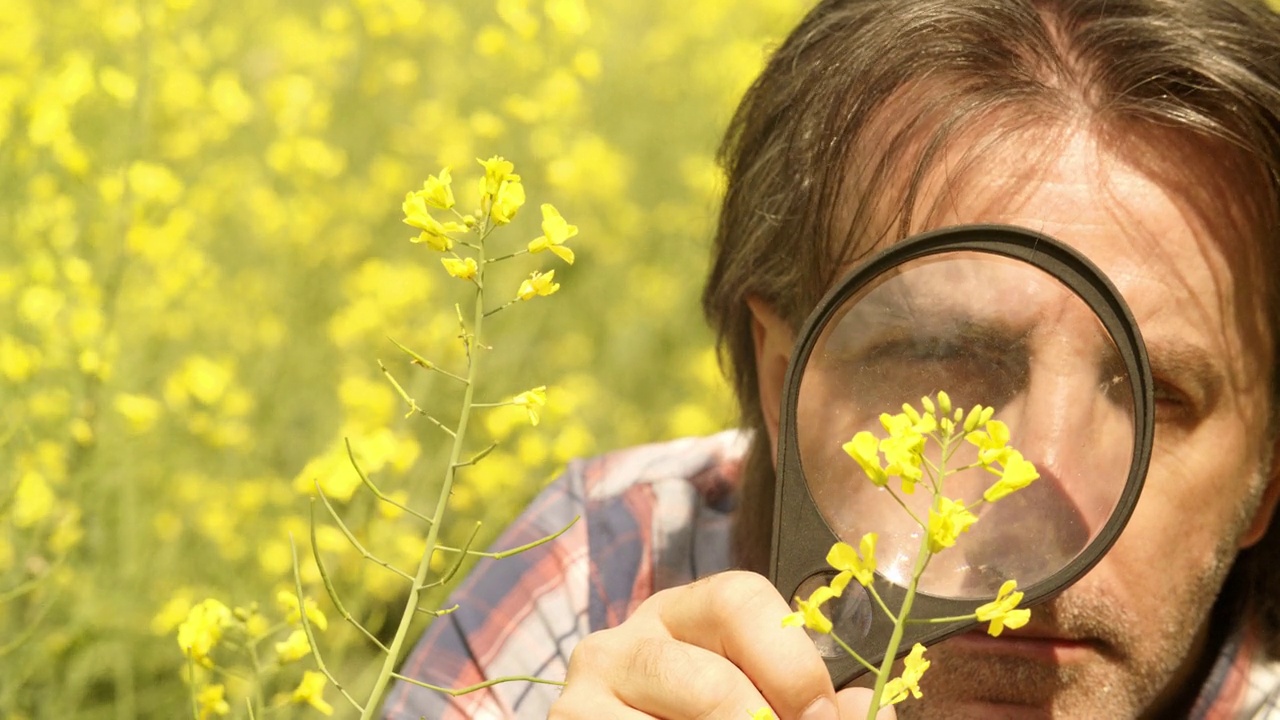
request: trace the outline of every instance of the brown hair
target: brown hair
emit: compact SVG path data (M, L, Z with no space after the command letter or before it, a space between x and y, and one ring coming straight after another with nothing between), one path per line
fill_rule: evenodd
M1217 181L1230 187L1258 242L1245 250L1266 264L1271 342L1280 345L1280 250L1277 241L1280 189L1280 20L1263 3L1240 0L826 0L818 4L779 47L738 108L720 152L728 180L703 305L727 361L746 427L754 430L734 537L739 566L764 572L768 561L775 481L759 398L748 297L756 297L797 328L841 269L888 237L905 237L923 179L956 133L975 130L988 139L1084 117L1101 134L1135 143L1174 133L1193 154L1215 157ZM1280 657L1280 564L1280 522L1273 523L1263 540L1238 558L1232 582L1247 587L1273 650ZM1274 396L1280 396L1280 369L1272 369ZM1241 307L1256 307L1256 295Z

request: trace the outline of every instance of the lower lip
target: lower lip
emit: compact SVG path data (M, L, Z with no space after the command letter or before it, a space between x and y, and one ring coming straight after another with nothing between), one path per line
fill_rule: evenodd
M1078 663L1097 652L1097 646L1095 642L1052 638L1037 638L1006 635L999 637L992 637L984 632L967 632L949 639L946 644L958 650L975 653L1004 655L1018 657L1031 661L1061 665Z

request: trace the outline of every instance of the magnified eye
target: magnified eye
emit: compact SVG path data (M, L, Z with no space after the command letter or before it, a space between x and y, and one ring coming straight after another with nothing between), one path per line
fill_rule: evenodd
M874 382L861 382L863 392L871 391L876 397L863 397L861 405L893 408L905 401L916 402L920 397L946 390L959 408L981 402L998 408L1023 389L1027 381L1028 361L1025 343L1021 338L975 332L964 334L932 335L920 333L911 333L876 342L861 353L842 359L841 373L861 373L863 378L874 378Z

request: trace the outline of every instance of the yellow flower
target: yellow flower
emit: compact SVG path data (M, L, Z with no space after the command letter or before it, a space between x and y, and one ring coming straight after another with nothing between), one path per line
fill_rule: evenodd
M909 694L918 699L922 696L919 686L919 682L925 672L929 667L931 662L922 658L926 648L919 643L915 643L909 654L904 659L904 671L900 677L892 679L886 683L882 697L881 706L896 704L906 699Z
M1008 448L1005 458L1002 462L1003 470L1000 474L1000 480L987 489L983 495L984 499L989 502L994 502L1016 491L1024 488L1040 477L1033 463L1024 459L1020 452Z
M323 673L309 670L304 672L303 678L298 686L292 693L292 702L296 704L308 704L324 715L333 715L333 707L323 699L323 692L327 682L327 678Z
M287 663L297 661L311 652L311 647L304 629L294 629L285 641L275 643L275 650L281 663Z
M543 235L529 242L528 247L529 252L536 253L544 250L548 250L569 264L573 264L575 258L574 253L571 249L563 245L566 240L577 235L578 231L577 226L569 225L552 205L543 203L541 207L543 218L542 225Z
M450 171L447 167L442 169L438 176L429 176L423 186L422 194L427 205L442 210L451 210L455 204L455 199L451 187L451 178Z
M977 608L976 612L977 618L980 622L990 622L988 632L991 636L995 637L1000 635L1004 627L1015 629L1022 627L1030 620L1030 609L1017 609L1024 595L1020 590L1015 592L1016 581L1011 579L1004 582L1001 587L995 600Z
M476 262L473 258L468 257L466 258L442 258L441 261L449 275L464 280L473 280L478 272L478 266Z
M524 187L518 179L509 180L500 186L494 198L491 210L491 217L496 224L501 225L509 223L526 201Z
M536 296L546 296L556 293L560 288L560 284L553 282L555 269L544 274L536 271L531 274L529 278L523 281L517 292L517 300L529 300Z
M913 494L915 485L922 477L922 456L925 440L919 428L930 426L919 416L914 420L906 412L896 415L882 414L879 420L890 436L880 441L880 450L884 455L887 465L885 469L886 474L901 477L903 493Z
M881 466L878 453L879 445L879 439L873 434L867 431L860 431L849 441L842 445L843 450L858 463L873 484L879 487L883 487L887 484L888 478L885 469Z
M510 181L519 182L521 177L514 173L514 165L500 156L495 156L487 160L476 159L485 168L485 176L481 182L481 194L487 198L492 199L497 196L504 182Z
M424 243L435 250L443 252L451 249L454 241L446 235L452 232L464 232L469 229L463 224L452 222L441 223L431 216L427 208L427 197L424 191L407 193L402 207L405 217L403 223L424 231L417 237L410 240L415 243Z
M20 528L31 527L49 517L53 512L57 504L57 498L44 476L35 471L26 471L18 482L13 504L12 515L13 524Z
M546 386L539 386L521 393L514 397L512 401L513 404L524 408L528 414L529 422L534 426L538 425L540 417L539 413L541 409L546 403Z
M178 628L177 641L184 655L207 667L213 666L209 655L221 638L224 628L232 619L232 614L229 608L215 599L209 598L191 608L186 619Z
M955 501L945 497L939 497L938 508L929 510L928 531L928 544L930 552L935 553L954 545L959 534L967 531L978 518L969 511L963 502Z
M213 716L224 716L230 714L230 707L225 698L225 687L221 684L212 684L204 687L197 696L197 702L199 706L198 720L206 720Z
M756 710L750 713L750 720L777 720L776 716L770 708L766 706Z
M1004 463L1011 449L1006 446L1011 436L1008 426L1000 420L988 420L985 425L985 431L974 431L966 434L966 440L979 448L979 461L985 466L989 466L995 463Z
M832 631L832 622L821 611L821 605L832 598L838 596L838 592L826 585L815 588L808 600L795 598L800 609L783 617L782 622L783 627L794 626L803 626L820 633L827 634Z
M860 539L860 553L847 543L837 542L831 548L827 556L827 561L832 567L841 572L831 581L831 586L838 596L852 579L856 579L861 585L866 586L872 582L876 568L875 549L877 538L876 533L867 533Z
M293 592L286 590L280 590L277 595L277 603L286 614L286 620L290 623L300 623L301 618L299 610L299 604L297 596ZM327 629L327 619L311 598L306 598L303 608L309 623L323 631Z

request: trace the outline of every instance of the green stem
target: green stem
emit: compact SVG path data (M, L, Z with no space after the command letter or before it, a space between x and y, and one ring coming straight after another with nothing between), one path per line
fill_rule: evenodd
M877 676L881 675L879 670L873 666L858 653L833 632L829 634L843 650L869 671Z
M878 673L873 692L873 696L867 715L868 720L874 720L881 706L885 685L889 679L904 632L917 590L920 577L927 565L929 556L927 531L922 537L920 549L916 562L916 566L898 614L891 637L885 651L885 655Z
M430 571L431 561L437 549L439 533L451 493L456 471L459 465L471 412L478 360L474 354L468 351L467 374L459 420L454 432L450 458L445 468L443 481L426 540L426 544L397 629L361 714L361 720L373 720L379 709L379 700L384 696L387 686L394 675L419 603L419 597ZM472 323L470 334L476 346L480 346L485 315L483 273L477 279ZM482 241L478 250L478 267L483 268L485 264L483 239L488 228L483 228L481 234Z

